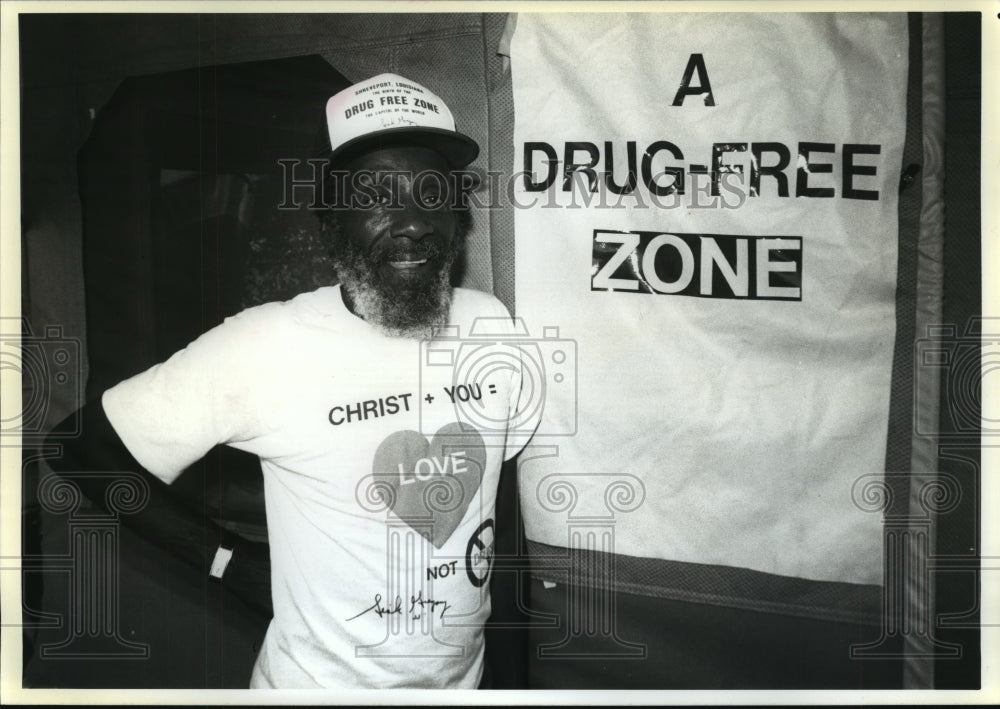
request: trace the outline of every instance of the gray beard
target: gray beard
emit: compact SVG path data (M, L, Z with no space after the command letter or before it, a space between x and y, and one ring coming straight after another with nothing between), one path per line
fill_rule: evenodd
M351 299L355 313L385 336L422 340L431 339L436 331L448 324L452 295L450 272L457 255L457 246L452 248L440 270L431 280L406 287L387 284L380 279L369 260L351 243L337 233L332 235L336 247L332 251L331 256L342 287Z

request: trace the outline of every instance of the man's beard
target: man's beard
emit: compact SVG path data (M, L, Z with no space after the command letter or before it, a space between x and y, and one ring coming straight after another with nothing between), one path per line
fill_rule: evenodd
M389 283L379 277L379 270L392 259L391 249L384 251L374 263L352 242L341 233L339 226L335 221L327 226L332 244L330 255L343 288L352 302L354 312L384 335L415 339L430 339L435 331L447 325L452 297L450 272L458 253L457 239L453 240L445 251L434 242L426 247L426 257L430 263L439 261L439 270L425 278L413 279L413 282Z

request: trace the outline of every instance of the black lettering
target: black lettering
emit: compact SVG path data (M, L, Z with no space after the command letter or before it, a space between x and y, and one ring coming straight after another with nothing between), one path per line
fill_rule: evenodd
M329 413L328 418L331 424L335 426L342 424L344 422L344 418L341 414L339 420L334 420L334 414L338 411L343 412L344 411L343 407L337 406L331 409Z
M636 234L617 234L596 230L594 234L593 257L593 265L598 268L597 273L592 277L591 290L628 290L635 291L639 289L639 284L635 277L634 270L626 265L626 278L615 276L619 268L625 264L633 254L640 243L640 237ZM617 249L610 244L621 244Z
M762 143L752 143L751 148L752 158L750 180L750 196L760 196L760 180L761 176L773 177L777 184L777 193L779 197L789 197L787 176L783 172L788 166L790 162L790 151L784 144L775 142L764 142ZM778 162L771 166L764 166L762 157L764 153L774 153L778 155Z
M704 106L715 106L714 98L702 53L691 54L678 90L673 100L672 106L681 106L688 95L705 94L704 101ZM698 72L699 84L692 86L691 81L696 70Z
M711 196L719 196L719 186L720 172L724 170L730 172L743 175L743 166L738 164L722 164L722 155L727 152L745 152L747 149L747 143L714 143L712 147L711 186Z
M873 165L854 165L854 156L860 154L879 155L881 151L881 146L868 144L844 144L843 149L842 185L843 197L847 199L878 200L880 193L876 190L869 190L855 189L853 179L855 175L875 176L877 172L877 167Z
M614 166L613 145L612 141L606 141L604 145L605 155L605 183L609 190L617 195L630 194L634 191L637 185L637 166L636 141L627 141L626 147L628 171L625 185L618 185L614 180Z
M811 152L822 152L831 153L835 151L835 145L831 143L799 142L799 155L806 165L799 165L797 170L796 187L796 197L832 198L835 194L834 189L829 187L817 188L808 186L809 175L830 173L834 170L831 163L811 163L809 157Z
M361 403L358 403L356 408L353 408L349 405L346 406L346 420L349 424L352 420L352 414L358 420L362 420L362 410Z
M802 238L688 233L635 232L621 233L594 231L593 264L601 269L592 281L591 291L640 293L741 300L802 300ZM607 244L623 244L611 259L627 258L630 265L619 274L611 270Z
M658 152L665 150L678 160L683 160L683 155L678 147L669 141L656 141L647 148L643 156L641 165L643 182L652 194L659 196L665 196L675 192L684 195L684 171L682 167L666 167L662 174L673 175L674 179L669 185L661 186L654 179L651 173L653 156Z
M573 172L581 172L588 178L588 192L596 192L597 175L594 169L600 158L599 150L595 144L588 142L568 142L565 144L564 175L562 188L564 192L570 191ZM576 162L574 154L579 151L586 151L589 156L589 161L580 163Z
M546 142L524 142L524 177L525 181L524 186L526 192L540 192L549 189L555 181L557 173L558 158L555 149ZM547 159L548 171L547 176L544 181L535 183L531 178L533 173L533 154L539 151L544 153Z

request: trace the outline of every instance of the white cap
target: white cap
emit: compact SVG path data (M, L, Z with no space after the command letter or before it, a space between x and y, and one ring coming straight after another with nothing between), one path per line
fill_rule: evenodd
M420 84L393 73L383 73L353 85L331 97L326 104L326 118L330 143L328 157L341 159L361 148L401 142L426 146L439 151L454 168L470 164L479 154L479 146L475 141L457 131L451 111L439 97Z

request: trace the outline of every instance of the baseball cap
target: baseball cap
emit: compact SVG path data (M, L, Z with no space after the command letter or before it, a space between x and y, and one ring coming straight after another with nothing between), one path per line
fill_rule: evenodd
M392 73L383 73L352 85L331 97L326 103L326 120L329 143L320 154L333 162L343 162L365 149L398 144L426 146L440 152L453 168L465 167L479 155L479 146L474 140L457 131L453 115L442 99L421 84Z

